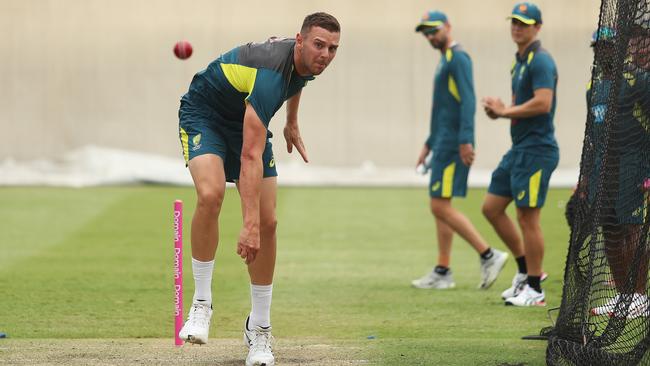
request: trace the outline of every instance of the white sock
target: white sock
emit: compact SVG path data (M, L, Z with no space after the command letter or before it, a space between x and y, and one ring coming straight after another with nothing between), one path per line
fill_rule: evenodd
M192 267L195 284L195 291L194 293L193 302L200 302L210 304L212 303L211 290L211 286L214 263L214 260L207 262L202 262L192 258Z
M257 285L251 284L251 298L252 308L249 320L249 330L256 326L265 327L270 327L270 312L272 296L272 291L273 285Z

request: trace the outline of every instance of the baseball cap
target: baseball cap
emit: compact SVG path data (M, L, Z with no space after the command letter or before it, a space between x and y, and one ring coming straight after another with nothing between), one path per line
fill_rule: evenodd
M524 23L529 25L538 24L542 24L542 17L541 10L534 4L527 2L522 2L516 4L512 11L511 15L506 19L516 19Z
M615 38L616 34L615 30L609 27L601 27L594 31L591 38L591 46L593 46L598 42L607 41L611 41Z
M425 13L420 22L415 29L416 32L421 32L424 28L429 27L436 29L440 28L448 21L446 16L443 12L439 11L430 11Z

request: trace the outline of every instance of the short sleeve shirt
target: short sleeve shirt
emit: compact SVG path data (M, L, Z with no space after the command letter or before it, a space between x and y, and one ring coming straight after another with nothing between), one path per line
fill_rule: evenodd
M553 93L551 112L527 118L512 119L510 131L514 149L558 154L558 146L554 134L554 127L553 123L556 106L556 92L558 77L557 69L554 61L550 54L542 47L540 41L536 41L520 56L517 52L515 61L511 70L513 105L522 105L534 97L535 90L544 88L551 89Z

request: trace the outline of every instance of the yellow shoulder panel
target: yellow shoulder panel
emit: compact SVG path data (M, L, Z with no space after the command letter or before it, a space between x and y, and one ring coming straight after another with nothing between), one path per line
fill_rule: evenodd
M256 77L257 69L245 66L234 64L220 64L226 78L229 82L237 91L250 94L254 87Z

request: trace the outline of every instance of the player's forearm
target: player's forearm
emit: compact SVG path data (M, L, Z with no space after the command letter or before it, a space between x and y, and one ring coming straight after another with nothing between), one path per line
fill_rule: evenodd
M240 193L244 226L251 230L258 231L260 220L260 210L259 206L260 200L260 190L263 174L262 154L255 155L251 153L242 153L241 160L241 167L239 183L239 189Z
M298 111L300 99L301 92L299 92L287 100L287 124L297 124L298 115Z
M501 112L500 117L511 118L526 118L538 116L543 114L550 113L553 106L553 93L544 89L539 89L535 91L535 96L523 104L507 107Z
M543 98L537 96L523 104L506 107L500 115L500 117L509 118L527 118L536 116L548 113L550 113L552 103L548 101Z
M263 164L262 157L266 143L266 135L267 131L265 126L258 116L255 110L251 105L247 105L246 111L244 117L243 141L240 159L241 167L239 181L239 188L242 205L242 211L245 227L255 232L259 231L259 210L260 192L263 174Z

